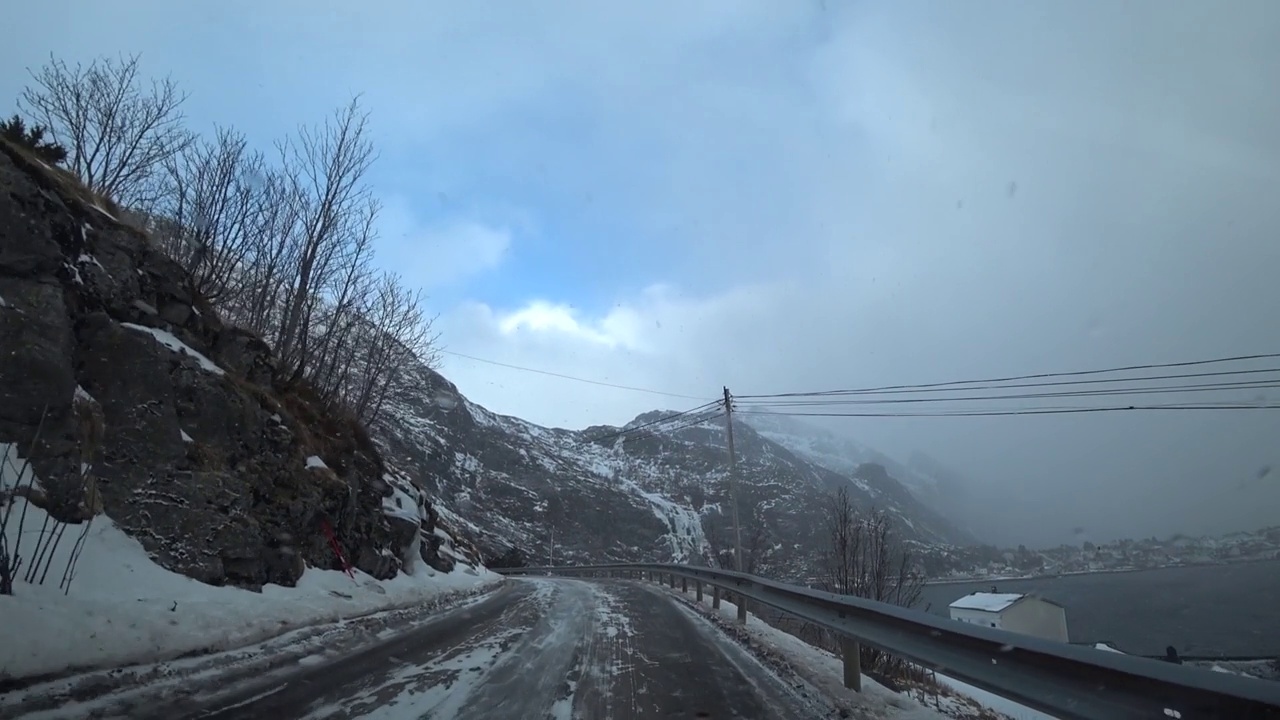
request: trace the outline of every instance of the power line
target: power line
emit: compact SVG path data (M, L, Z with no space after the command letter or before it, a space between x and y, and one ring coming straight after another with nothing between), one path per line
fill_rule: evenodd
M706 423L711 420L715 419L722 414L720 410L716 409L692 420L672 428L663 428L661 432L667 434L672 434L688 428L695 427Z
M908 389L893 390L877 389L834 391L810 394L798 393L775 396L742 396L752 402L772 402L774 397L780 400L792 397L832 397L917 394L926 393L967 392L990 389L994 390L1057 387L1070 387L1127 382L1145 382L1161 380L1189 379L1270 373L1280 373L1280 367L1256 369L1153 375L1144 376L1043 382L998 384L977 384L958 387L912 387Z
M587 379L549 371L519 366L477 357L449 350L440 350L441 353L496 366L570 380L594 385L683 399L703 400L706 398L666 392Z
M660 425L673 419L673 417L664 418L660 421L626 429L597 439L592 440L596 442L616 440L622 438L630 439L645 436L674 433L687 428L703 424L720 413L717 409L708 413L698 415L683 423L672 427L654 427L654 425Z
M590 438L589 442L603 442L629 435L636 434L647 429L667 422L694 414L704 412L714 406L718 408L720 401L710 401L699 406L637 425L628 427L594 438ZM708 418L700 417L694 424L704 422Z
M1261 405L1235 404L1169 404L1165 405L1139 405L1088 407L1039 408L996 410L966 410L944 411L892 412L782 412L759 410L741 410L738 414L770 415L796 417L901 417L908 418L1002 416L1025 415L1079 414L1098 412L1143 411L1235 410L1253 410L1280 409L1280 405L1275 404Z
M854 389L750 395L735 396L741 399L754 399L856 394L901 390L913 390L988 383L1000 383L1064 377L1072 377L1183 367L1199 366L1230 362L1280 358L1280 353L1269 353L1167 363L1133 365L1112 368L1065 372L1040 373L1023 375L921 384L893 385ZM1118 378L1115 380L1143 380L1138 378Z
M1247 390L1280 389L1280 377L1264 380L1133 388L1111 388L1034 393L971 396L891 398L885 399L820 399L828 396L811 399L780 399L747 401L746 407L819 407L823 406L940 403L976 401L1051 398L1116 396L1233 390Z

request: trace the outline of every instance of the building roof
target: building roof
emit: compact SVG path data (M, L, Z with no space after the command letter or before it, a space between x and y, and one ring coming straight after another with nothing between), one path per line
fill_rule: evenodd
M975 592L960 598L949 605L950 608L975 610L990 612L1001 612L1016 603L1023 599L1030 598L1061 608L1065 611L1065 606L1043 597L1037 593L1003 593Z
M975 592L958 599L950 604L949 608L976 610L990 612L1000 612L1024 598L1025 594L1015 593L1001 593Z

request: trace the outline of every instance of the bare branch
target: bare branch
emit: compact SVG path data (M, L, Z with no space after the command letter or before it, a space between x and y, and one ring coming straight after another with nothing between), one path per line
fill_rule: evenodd
M124 206L147 209L155 202L159 185L157 177L164 162L189 145L193 138L183 125L185 118L180 108L187 98L168 77L150 83L150 88L142 88L138 79L139 56L96 59L87 66L78 64L73 67L55 58L31 76L34 83L23 89L18 105L51 133L54 142L68 149L68 164L89 189Z
M281 322L275 334L275 346L285 375L297 378L303 375L310 359L310 321L333 288L335 278L342 276L342 259L351 260L351 253L343 253L362 232L365 211L372 196L363 179L375 156L367 135L367 114L360 108L359 98L355 98L320 128L301 130L297 141L280 145L286 178L292 179L291 198L297 209L300 242L291 286L287 288Z
M912 553L894 534L892 517L881 509L862 514L854 504L847 489L842 487L829 497L825 508L824 519L829 545L822 557L823 574L820 583L824 590L909 607L920 602L925 576L919 569ZM865 667L882 669L898 661L864 646L862 659Z

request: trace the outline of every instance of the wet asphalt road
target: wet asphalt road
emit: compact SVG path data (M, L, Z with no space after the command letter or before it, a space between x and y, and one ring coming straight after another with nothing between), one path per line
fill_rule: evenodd
M150 708L152 717L355 719L493 719L497 720L675 718L811 718L825 714L794 693L773 674L705 621L652 586L622 580L514 579L482 602L445 613L424 627L328 664L305 667L288 676L247 688L211 707L174 706Z

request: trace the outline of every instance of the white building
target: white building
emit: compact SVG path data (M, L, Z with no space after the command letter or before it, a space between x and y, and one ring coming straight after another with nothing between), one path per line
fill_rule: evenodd
M959 621L997 628L1062 642L1069 642L1065 609L1060 605L1035 595L1012 593L997 593L975 592L960 598L949 605L950 617Z

